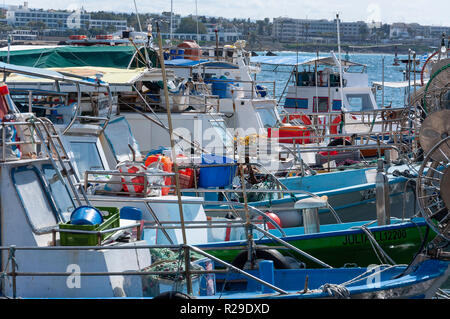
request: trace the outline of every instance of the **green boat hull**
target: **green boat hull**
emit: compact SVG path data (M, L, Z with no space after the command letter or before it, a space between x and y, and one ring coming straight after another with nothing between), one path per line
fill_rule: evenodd
M355 266L366 267L370 265L383 263L384 261L378 257L368 236L361 228L350 229L309 235L289 235L280 238L299 249L333 267ZM397 264L408 264L421 247L427 228L426 222L418 222L414 223L402 223L379 227L369 227L373 237L386 254ZM208 253L227 262L231 263L239 253L245 250L245 241L234 241L202 245L198 245L207 249ZM256 245L267 246L275 246L278 251L286 256L291 256L304 263L309 268L322 267L318 264L290 249L280 248L282 245L266 238L255 240ZM430 241L435 235L431 229L426 242Z

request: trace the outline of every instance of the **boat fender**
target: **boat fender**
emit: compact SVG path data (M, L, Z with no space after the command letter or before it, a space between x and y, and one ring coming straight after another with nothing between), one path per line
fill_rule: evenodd
M194 297L184 293L176 291L169 291L162 293L153 298L153 299L157 300L166 299L194 299Z
M274 249L255 249L255 258L258 259L272 260L274 263L274 269L291 269L292 267L291 263L278 251ZM248 253L247 250L243 250L233 259L232 265L240 269L244 269L244 267L248 259L247 256Z

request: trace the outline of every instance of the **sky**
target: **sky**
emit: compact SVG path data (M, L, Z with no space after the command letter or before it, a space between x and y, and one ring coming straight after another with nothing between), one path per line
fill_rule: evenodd
M422 25L437 25L450 26L450 0L444 0L309 0L183 0L172 0L174 13L184 16L191 14L196 15L196 3L198 15L232 18L242 18L256 20L267 18L282 17L333 20L338 12L342 21L364 21L369 22L373 21L386 23L403 22L409 23L416 22ZM55 3L55 0L28 0L29 8L60 9L72 9L83 6L87 11L110 11L131 13L135 10L134 1L140 13L158 13L171 10L171 0L70 0ZM0 0L5 4L23 4L24 0Z

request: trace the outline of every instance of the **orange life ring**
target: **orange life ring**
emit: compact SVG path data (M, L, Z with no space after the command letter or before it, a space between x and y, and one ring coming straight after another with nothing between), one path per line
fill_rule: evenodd
M339 115L333 119L332 124L330 127L330 134L338 134L338 126L341 122L341 116Z

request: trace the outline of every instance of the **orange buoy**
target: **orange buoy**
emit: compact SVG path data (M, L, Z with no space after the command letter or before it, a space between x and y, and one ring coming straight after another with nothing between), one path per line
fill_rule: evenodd
M276 222L276 225L277 223L279 227L282 227L282 224L280 218L275 213L269 212L265 212L266 215ZM268 222L267 224L269 229L274 229L276 228L272 223ZM261 215L260 217L259 215L258 220L262 220L263 219Z

